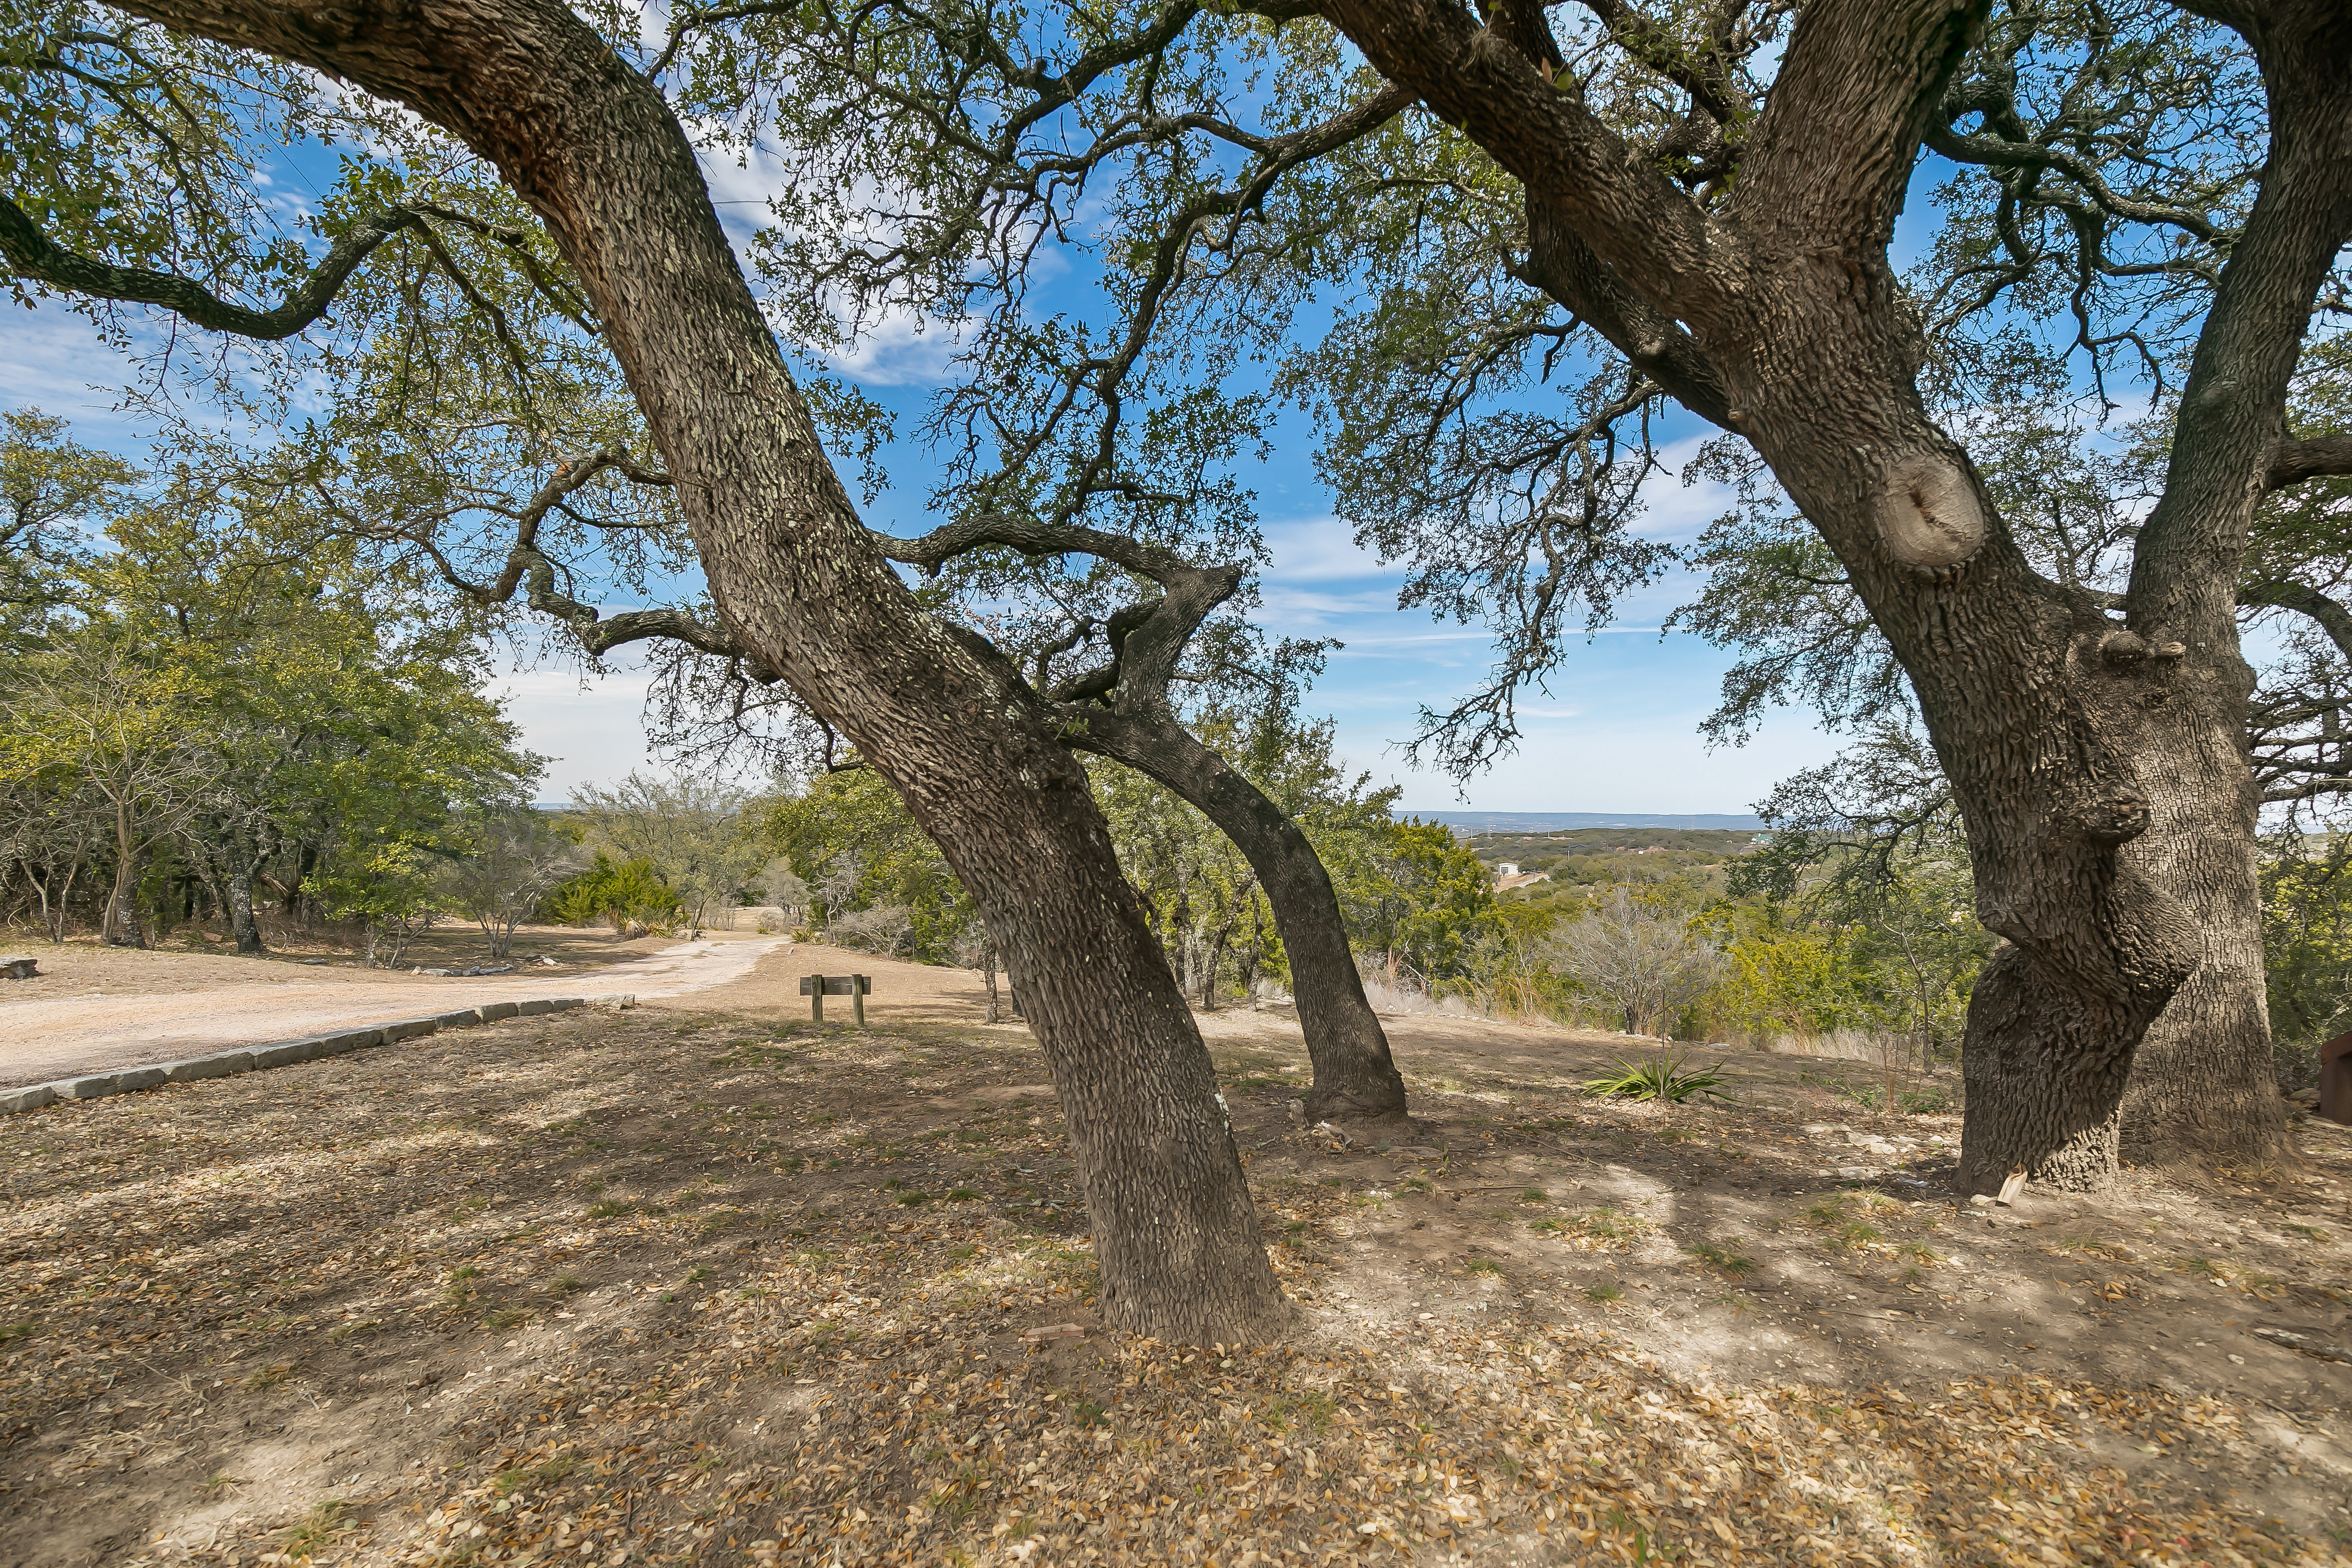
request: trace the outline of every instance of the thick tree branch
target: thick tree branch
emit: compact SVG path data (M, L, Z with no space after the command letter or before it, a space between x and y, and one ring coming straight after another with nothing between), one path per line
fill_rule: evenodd
M2352 434L2282 442L2273 452L2264 480L2265 491L2277 491L2315 477L2352 475Z
M2270 152L2259 193L2214 293L2182 391L2162 495L2139 534L2128 593L2136 629L2163 628L2189 640L2227 636L2235 609L2233 583L2210 565L2217 558L2236 559L2252 527L2254 504L2280 454L2286 399L2315 299L2352 234L2352 29L2339 5L2282 0L2251 33L2272 110Z
M1776 235L1791 249L1879 250L1884 246L1909 179L1920 140L1982 12L1984 0L1817 0L1803 9L1748 148L1727 205L1757 235Z
M1687 331L1631 287L1597 255L1555 207L1531 199L1527 205L1529 247L1521 277L1595 329L1685 408L1724 429L1734 429L1730 404L1719 371Z
M0 196L0 252L19 277L79 294L122 302L161 306L207 329L268 341L279 340L302 331L326 312L347 277L383 243L403 230L423 227L419 211L396 205L354 223L333 241L327 253L281 304L273 308L257 309L228 303L192 279L145 268L119 267L64 250L47 238L27 214L11 200Z
M1531 62L1482 27L1454 0L1328 0L1323 11L1388 78L1411 89L1444 120L1461 127L1538 199L1556 206L1605 263L1664 311L1685 321L1703 321L1724 313L1747 262L1746 251L1642 153L1629 145L1573 95L1555 91Z
M1172 549L1127 536L1072 524L1051 524L1007 515L988 515L945 525L910 541L877 532L872 535L876 546L888 560L921 567L927 573L936 573L948 559L992 546L1009 547L1029 556L1094 555L1166 586L1171 576L1195 570Z
M1687 93L1696 108L1718 126L1730 126L1743 117L1745 106L1735 101L1727 78L1727 41L1720 36L1733 8L1725 6L1706 57L1695 58L1682 47L1671 32L1623 0L1586 0L1588 8L1603 23L1619 47Z
M2189 209L2133 200L2114 192L2089 161L2060 148L2005 140L1993 135L1959 133L1943 124L1930 123L1924 137L1927 148L1954 162L2006 170L2044 170L2058 172L2086 193L2100 210L2127 221L2178 228L2210 245L2225 246L2228 238L2204 214Z

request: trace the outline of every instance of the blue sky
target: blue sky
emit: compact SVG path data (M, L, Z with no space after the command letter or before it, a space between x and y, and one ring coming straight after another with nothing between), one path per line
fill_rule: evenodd
M1660 637L1660 622L1694 587L1678 574L1623 601L1612 627L1570 648L1547 693L1526 694L1520 749L1457 791L1451 779L1407 769L1395 744L1412 734L1420 706L1444 706L1477 682L1492 655L1484 633L1395 607L1402 575L1355 547L1314 472L1308 423L1295 412L1274 434L1272 458L1240 476L1256 492L1274 562L1264 576L1262 619L1270 633L1343 640L1307 706L1336 718L1341 750L1353 766L1402 785L1404 809L1686 813L1746 811L1780 777L1826 759L1836 747L1801 712L1778 714L1746 747L1709 749L1697 731L1730 656L1688 636ZM530 747L554 758L540 797L561 800L578 782L607 782L648 762L639 712L646 682L629 664L591 682L567 668L510 663L499 686ZM79 440L145 458L150 432L115 409L132 367L108 350L83 319L53 305L9 313L0 333L0 400L71 418ZM911 426L943 359L938 340L888 330L844 368ZM1686 543L1727 507L1727 498L1710 485L1687 486L1668 475L1652 479L1646 532ZM894 492L877 507L876 522L912 524L930 464L923 453L893 454ZM757 172L723 165L709 172L731 226L756 214ZM1665 455L1673 467L1696 444L1697 426L1675 414Z

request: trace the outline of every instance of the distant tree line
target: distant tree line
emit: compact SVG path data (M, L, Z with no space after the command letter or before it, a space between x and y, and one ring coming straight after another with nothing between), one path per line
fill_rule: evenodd
M75 443L63 422L26 410L0 417L0 916L60 942L78 930L138 947L207 926L247 955L264 950L266 927L292 932L350 920L399 942L428 911L457 910L511 933L514 896L504 877L452 874L465 862L515 858L516 818L541 768L491 698L480 641L460 620L421 613L410 583L326 542L278 497L265 505L223 475L186 465L146 471Z

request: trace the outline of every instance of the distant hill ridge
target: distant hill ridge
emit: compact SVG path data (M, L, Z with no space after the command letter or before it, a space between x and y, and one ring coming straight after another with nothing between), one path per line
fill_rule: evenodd
M1765 825L1761 818L1752 814L1651 814L1629 813L1458 811L1400 810L1394 815L1445 823L1463 832L1541 832L1587 829L1667 829L1735 831L1761 831Z

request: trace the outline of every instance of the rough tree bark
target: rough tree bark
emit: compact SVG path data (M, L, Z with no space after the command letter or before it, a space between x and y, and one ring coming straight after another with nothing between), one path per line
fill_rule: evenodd
M446 128L489 161L539 214L584 284L677 486L721 619L731 636L782 675L895 786L973 895L1015 976L1064 1108L1096 1239L1104 1318L1116 1326L1179 1342L1247 1341L1277 1333L1288 1315L1267 1261L1207 1052L1116 861L1081 768L1051 733L1052 714L1017 679L918 607L856 519L719 225L691 148L658 93L567 9L548 0L436 0L303 11L245 0L136 0L124 7L168 26L268 52L341 76Z
M1163 595L1112 617L1108 663L1053 688L1066 744L1108 758L1150 777L1198 810L1243 852L1265 894L1292 967L1292 987L1314 1075L1304 1107L1309 1124L1327 1120L1365 1132L1410 1130L1407 1097L1381 1024L1366 997L1332 883L1310 841L1288 814L1176 719L1167 695L1185 649L1205 619L1240 588L1243 574L1237 566L1195 567L1156 545L1078 526L1046 526L1018 518L983 517L950 525L916 540L888 542L890 558L929 570L978 545L1007 546L1034 555L1084 553L1111 560L1157 583Z
M1213 750L1171 719L1161 724L1114 711L1089 715L1086 733L1073 741L1139 770L1196 807L1243 852L1266 894L1291 970L1291 985L1314 1074L1304 1105L1307 1120L1375 1130L1406 1124L1406 1094L1380 1021L1367 999L1328 874L1298 824Z
M2284 436L2284 399L2310 305L2352 225L2352 16L2320 0L2209 8L2250 38L2271 89L2273 147L2260 197L2222 277L2185 391L2165 497L2145 525L2123 619L2032 571L1962 450L1928 418L1915 382L1925 349L1885 253L1924 128L1982 12L1972 0L1816 0L1802 12L1727 196L1706 210L1450 0L1331 0L1325 9L1390 78L1412 88L1521 180L1556 251L1551 288L1685 404L1748 438L1836 553L1908 673L1969 824L1981 920L2007 939L1978 986L1963 1051L1969 1093L1960 1184L1982 1192L2019 1166L2057 1186L2093 1186L2115 1170L2126 1080L2145 1040L2152 1092L2133 1102L2145 1143L2251 1164L2288 1155L2260 1003L2244 706L2252 678L2239 650L2232 604L2253 504Z
M258 956L268 951L259 935L254 909L252 874L248 864L232 863L227 879L227 910L231 930L238 953L245 956Z

